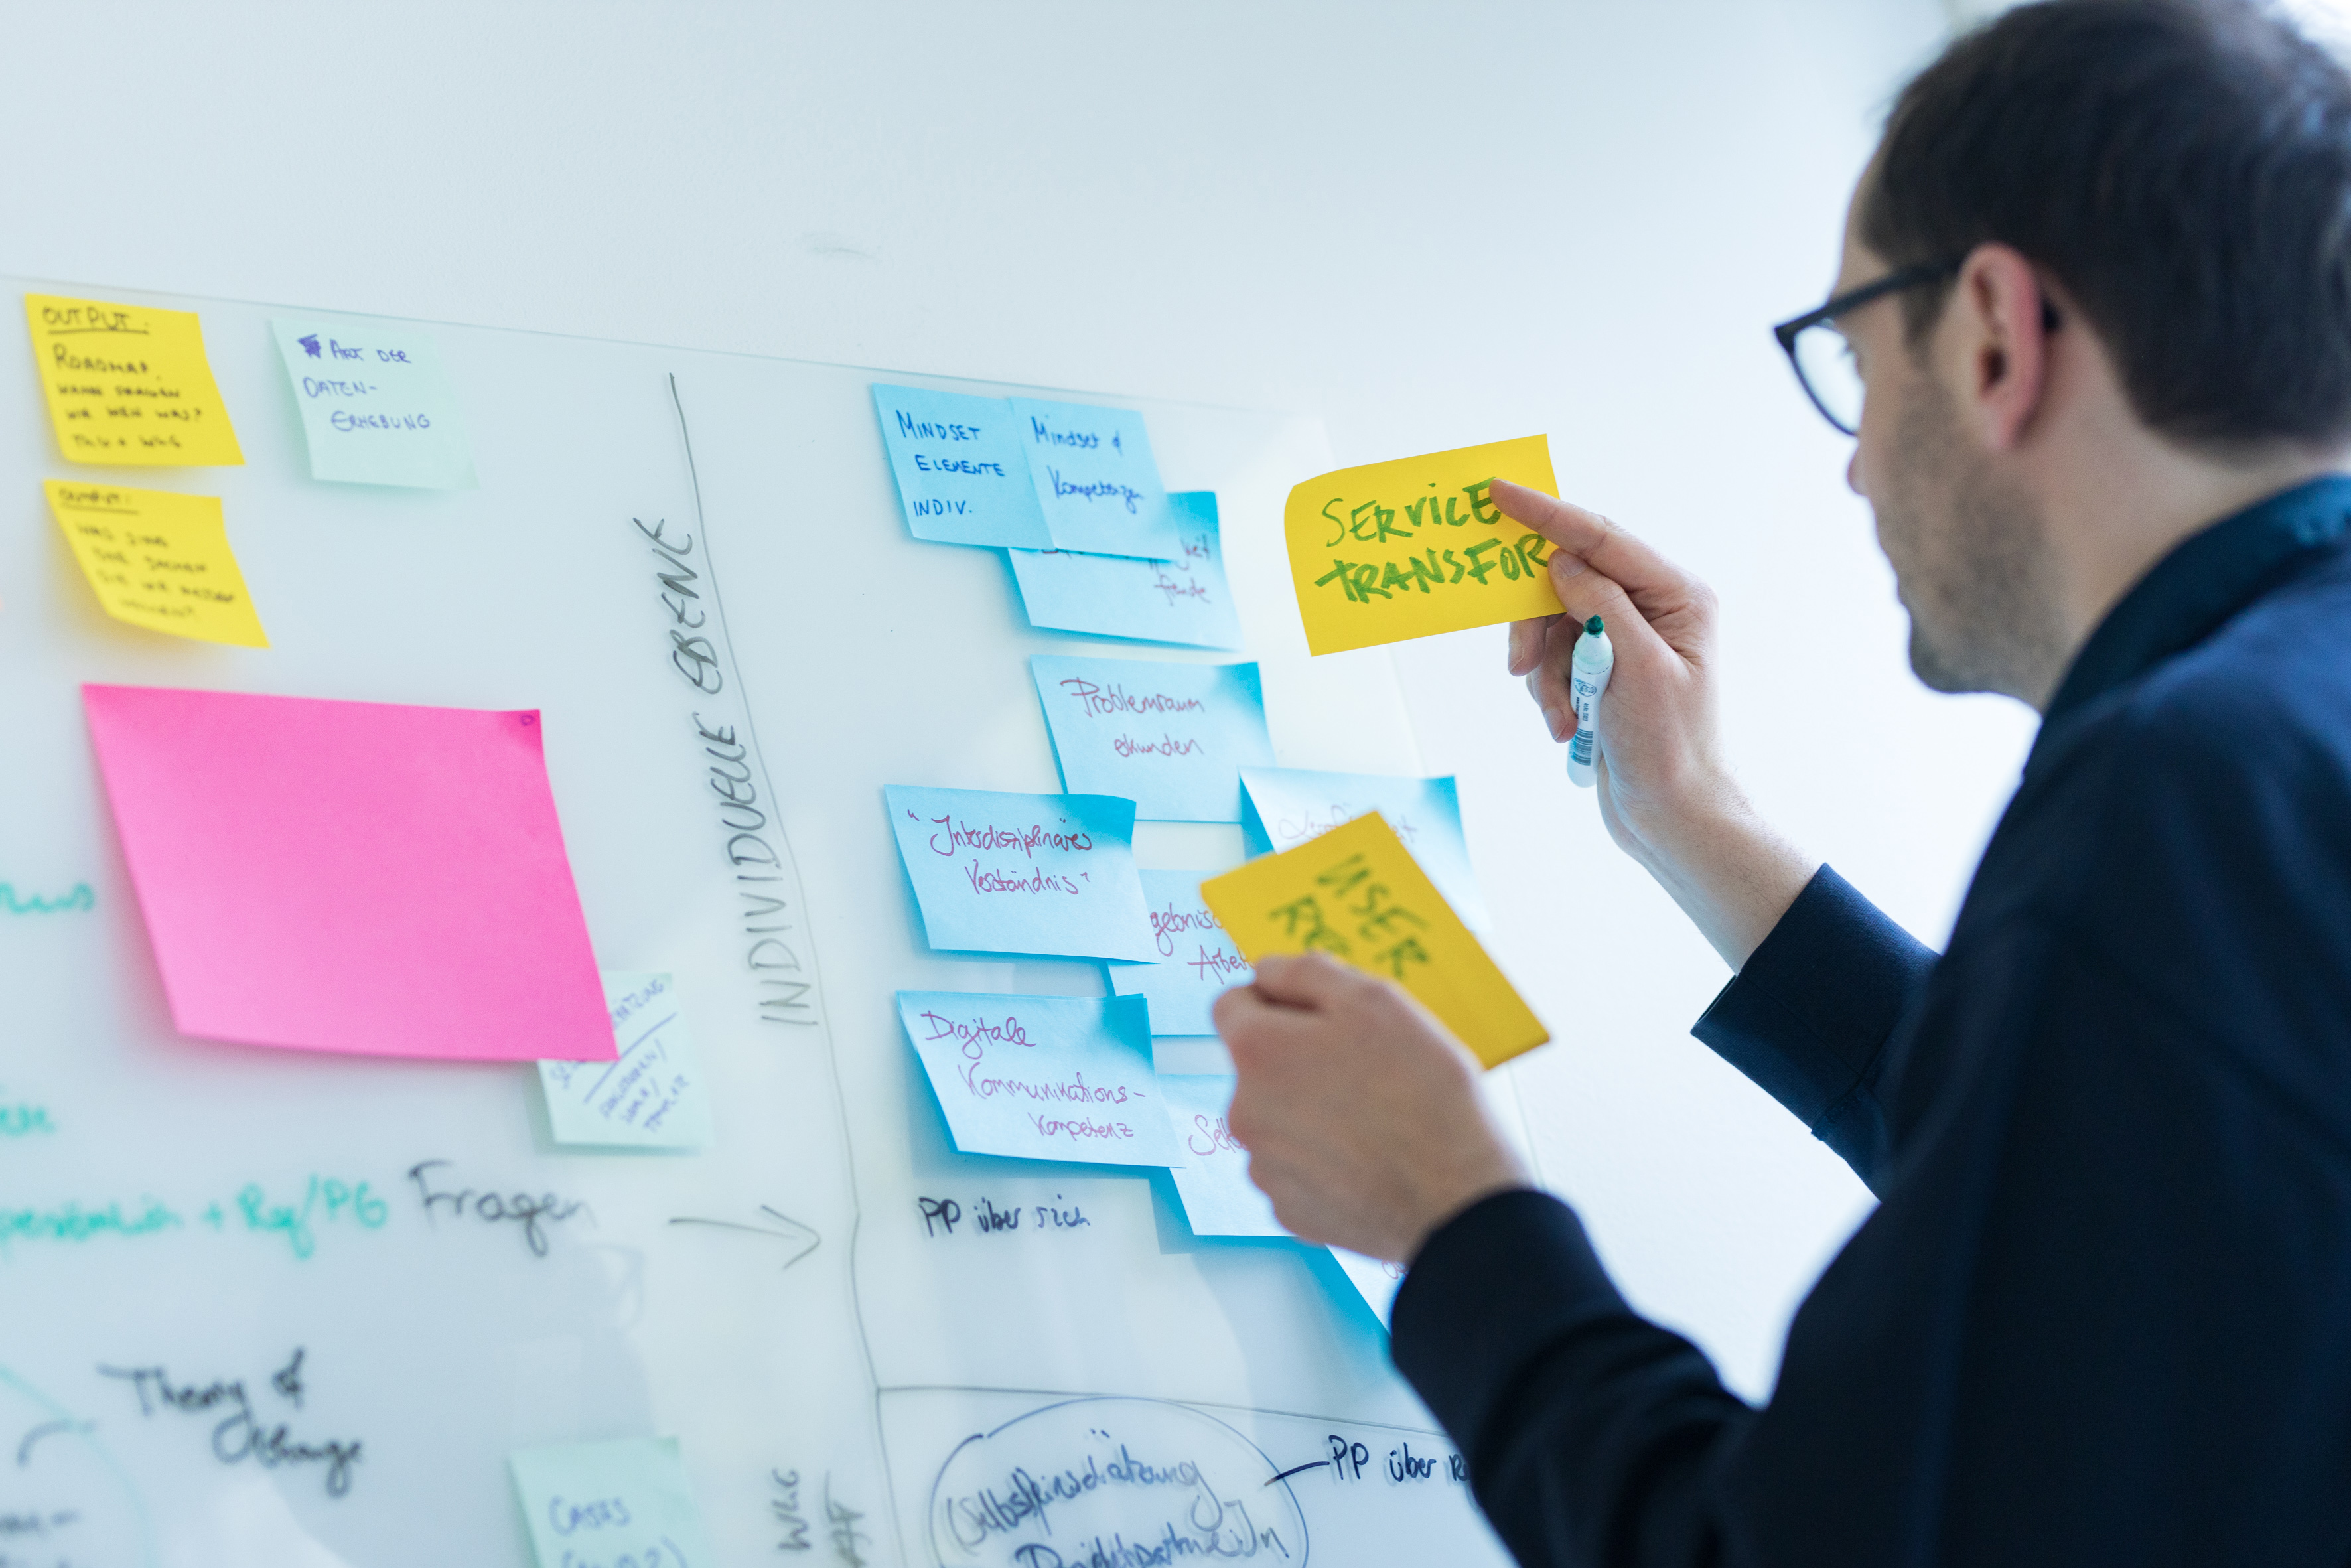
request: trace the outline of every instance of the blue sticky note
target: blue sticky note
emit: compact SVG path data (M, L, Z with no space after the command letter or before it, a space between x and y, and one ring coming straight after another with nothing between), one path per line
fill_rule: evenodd
M1014 398L1008 400L1025 451L1031 484L1053 547L1063 550L1165 559L1178 554L1179 519L1167 502L1141 414L1130 410Z
M1391 1325L1394 1303L1406 1271L1403 1265L1358 1254L1332 1246L1328 1250L1384 1330Z
M433 340L423 332L379 322L342 322L308 317L273 319L271 324L304 427L314 479L425 488L474 488L477 481L458 405Z
M1482 930L1488 920L1468 856L1453 777L1425 779L1247 767L1241 774L1246 802L1242 823L1245 844L1251 855L1289 850L1364 813L1377 810L1396 831L1416 861L1466 926Z
M1024 444L1011 406L1007 401L874 382L872 390L886 451L910 531L923 540L974 545L1043 549L1053 544L1028 471Z
M1098 795L1037 795L893 786L884 789L887 810L933 947L946 950L1019 953L1149 961L1156 956L1131 849L1135 807L1131 800Z
M709 1568L716 1562L686 1480L677 1438L629 1439L544 1447L517 1451L508 1458L538 1568L586 1568L590 1564L632 1563L637 1568Z
M1223 569L1216 498L1212 491L1174 493L1168 499L1178 524L1177 552L1165 561L1067 551L1007 551L1031 626L1103 636L1238 650L1244 644Z
M1176 1134L1179 1162L1170 1169L1190 1228L1196 1236L1280 1237L1290 1235L1277 1220L1270 1199L1248 1177L1249 1153L1231 1136L1226 1119L1236 1080L1229 1076L1169 1075L1159 1076L1158 1086Z
M1161 1036L1205 1036L1216 1033L1210 1013L1216 997L1228 988L1251 982L1253 970L1198 895L1199 883L1207 872L1144 870L1140 874L1159 961L1148 964L1112 964L1106 967L1115 994L1142 996L1148 1003L1152 1034Z
M1071 792L1115 794L1132 799L1142 820L1238 822L1240 819L1239 768L1271 765L1273 758L1257 664L1215 664L1037 654L1030 663L1065 786Z
M559 1144L607 1147L699 1149L713 1139L707 1093L685 1026L673 977L661 973L606 971L601 977L620 1055L614 1061L541 1061L538 1065L553 1138Z
M1122 1165L1167 1166L1176 1159L1176 1145L1153 1068L1146 1009L1139 999L904 991L897 993L903 1023L937 1096L957 1147L966 1153Z

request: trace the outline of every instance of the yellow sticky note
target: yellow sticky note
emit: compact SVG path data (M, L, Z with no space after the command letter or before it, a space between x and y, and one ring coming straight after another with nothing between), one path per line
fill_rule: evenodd
M129 623L184 637L248 647L269 646L225 534L222 506L216 497L47 480L44 485L53 511L90 585L108 613Z
M1487 492L1495 476L1556 495L1546 436L1538 435L1335 471L1294 486L1284 508L1289 559L1310 649L1317 654L1562 612L1545 569L1549 542L1501 514Z
M141 466L242 465L243 456L206 358L198 317L192 312L27 294L26 307L37 363L57 434L65 456L77 462Z
M1321 951L1357 967L1395 981L1430 1009L1483 1064L1491 1068L1548 1040L1547 1030L1433 886L1390 825L1372 811L1292 849L1260 858L1200 884L1200 895L1242 954L1253 964L1269 955Z

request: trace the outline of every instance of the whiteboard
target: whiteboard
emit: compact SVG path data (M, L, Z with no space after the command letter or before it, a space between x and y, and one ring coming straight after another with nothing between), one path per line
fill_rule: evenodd
M885 783L1049 792L1060 785L1025 660L1042 650L1191 660L1218 655L1029 630L1000 552L914 542L898 516L862 370L514 332L432 326L465 409L482 483L474 492L412 492L313 483L265 307L110 290L102 296L197 311L248 462L243 469L98 471L62 461L18 326L0 384L0 465L15 476L15 526L0 533L0 1562L216 1565L529 1562L505 1456L546 1442L674 1434L721 1562L983 1563L1005 1549L940 1534L954 1497L1113 1441L1190 1460L1271 1562L1499 1562L1450 1448L1390 1367L1379 1326L1328 1258L1292 1242L1193 1239L1165 1176L959 1155L896 1020L898 988L1102 994L1094 963L942 956L927 949L880 804ZM714 1099L716 1145L700 1155L581 1153L554 1145L530 1066L371 1061L204 1042L174 1032L95 770L77 688L86 681L543 712L548 767L600 965L674 973ZM1140 402L1168 486L1217 492L1229 574L1281 765L1405 773L1421 767L1385 650L1308 661L1280 569L1280 504L1290 483L1333 465L1311 419ZM40 477L99 477L217 496L272 648L229 649L142 632L103 615L45 510ZM752 743L786 915L743 897L697 728L730 725ZM673 663L651 527L693 540L710 598L723 688L696 689ZM1142 824L1142 865L1219 867L1242 858L1237 827ZM1040 1214L1018 1232L925 1225L947 1199ZM6 1219L68 1209L127 1218L69 1240ZM495 1220L430 1201L461 1190L524 1196ZM266 1465L253 1433L278 1422L311 1457ZM243 1391L196 1409L158 1396L217 1385ZM1163 1069L1214 1066L1215 1045L1189 1042ZM1071 1528L1123 1529L1114 1509Z

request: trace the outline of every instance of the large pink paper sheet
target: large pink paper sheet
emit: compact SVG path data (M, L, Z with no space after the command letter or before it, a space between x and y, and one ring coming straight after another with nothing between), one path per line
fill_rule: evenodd
M82 691L100 769L177 1027L190 1036L324 1051L464 1060L617 1060L615 1040L549 788L537 712L498 712L94 685Z

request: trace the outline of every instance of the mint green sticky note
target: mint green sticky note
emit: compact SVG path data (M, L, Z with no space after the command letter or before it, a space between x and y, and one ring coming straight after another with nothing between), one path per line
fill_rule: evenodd
M339 322L313 318L278 318L271 323L305 430L314 479L428 488L474 488L477 481L460 413L433 340L423 332L376 322Z
M705 1147L713 1141L707 1090L696 1061L673 977L668 974L607 970L601 977L620 1055L612 1061L541 1061L538 1065L553 1139L569 1145L691 1150Z
M508 1456L538 1568L576 1568L577 1564L630 1562L637 1568L713 1568L716 1560L688 1488L677 1439L669 1437L552 1446L517 1451Z

